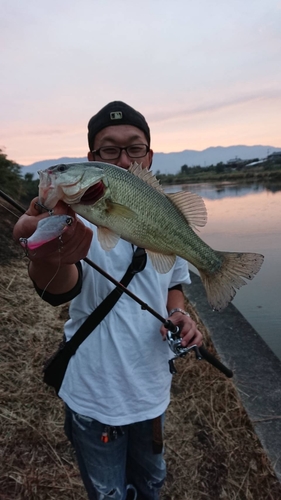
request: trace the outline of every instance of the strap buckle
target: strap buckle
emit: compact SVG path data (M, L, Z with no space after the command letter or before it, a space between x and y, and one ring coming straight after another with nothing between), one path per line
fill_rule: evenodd
M133 255L133 258L131 263L130 270L132 274L136 274L144 270L145 267L147 262L147 256L146 252L143 248L137 247Z

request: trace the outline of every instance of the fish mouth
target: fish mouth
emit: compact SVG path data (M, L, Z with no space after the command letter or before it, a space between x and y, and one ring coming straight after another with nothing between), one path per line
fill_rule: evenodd
M79 202L80 204L87 205L92 205L102 198L105 192L105 187L103 182L101 181L100 181L95 184L89 187L82 196Z

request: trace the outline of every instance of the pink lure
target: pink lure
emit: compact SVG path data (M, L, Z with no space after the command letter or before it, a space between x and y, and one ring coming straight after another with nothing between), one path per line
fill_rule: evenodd
M24 248L28 248L29 250L33 250L43 245L48 242L61 236L64 231L71 225L73 221L73 217L66 215L50 215L50 216L40 220L34 233L28 238L19 238L20 243Z

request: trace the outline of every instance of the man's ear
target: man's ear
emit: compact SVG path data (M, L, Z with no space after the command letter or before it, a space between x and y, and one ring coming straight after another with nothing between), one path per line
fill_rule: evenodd
M87 157L88 157L88 161L94 161L94 157L92 152L90 151L89 150Z
M149 165L148 170L150 170L152 164L153 158L153 154L154 154L152 149L150 149L149 154L149 163L150 161Z

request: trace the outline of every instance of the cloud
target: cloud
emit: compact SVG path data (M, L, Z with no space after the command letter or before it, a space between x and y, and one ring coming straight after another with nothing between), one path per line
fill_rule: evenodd
M240 106L246 104L251 104L255 102L270 100L276 100L281 99L281 90L275 89L274 90L263 93L248 94L216 101L212 102L207 102L204 104L175 111L176 110L171 110L156 112L154 112L148 116L149 121L154 123L167 121L182 118L191 118L197 115L214 113L218 111L223 111L229 108Z
M7 138L15 139L16 136L17 139L21 138L28 137L29 139L33 137L40 136L46 137L51 136L57 136L64 135L69 133L69 131L56 128L57 129L48 128L50 127L40 129L40 128L19 127L21 126L17 126L7 128L3 131L1 135L4 140Z

